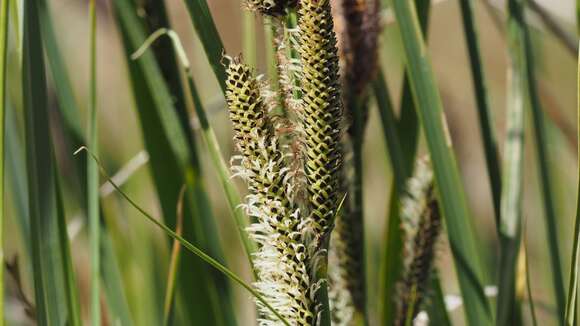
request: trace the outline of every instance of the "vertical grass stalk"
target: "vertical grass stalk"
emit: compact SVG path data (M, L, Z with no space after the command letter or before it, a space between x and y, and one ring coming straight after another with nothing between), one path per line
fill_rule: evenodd
M5 149L4 145L5 125L5 116L7 100L6 95L7 66L8 40L9 0L4 0L0 6L0 262L4 263L4 225L5 215L4 217L5 206L4 199L5 195L4 182L5 180L4 175ZM0 326L4 326L4 268L0 266Z
M568 326L576 325L577 307L579 267L580 241L580 50L578 55L577 86L577 105L578 147L577 151L578 163L577 173L578 171L577 202L575 222L573 237L573 242L571 260L569 278L568 292L565 315L565 324Z
M100 299L100 261L99 238L100 225L99 224L99 187L98 168L96 164L93 160L87 160L88 199L87 197L88 206L91 262L91 291L90 289L91 315L92 325L97 326L101 324ZM90 57L89 68L89 109L88 132L87 139L89 147L96 152L98 151L97 106L96 44L96 13L95 0L91 0L89 4L89 12L90 48L89 53Z

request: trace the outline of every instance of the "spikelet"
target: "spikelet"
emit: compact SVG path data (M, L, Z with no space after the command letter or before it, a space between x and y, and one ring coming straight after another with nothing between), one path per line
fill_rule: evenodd
M287 180L288 170L285 166L283 151L275 134L267 115L265 102L260 93L258 81L253 77L250 69L237 58L232 58L227 68L226 98L234 131L234 138L237 148L241 155L237 158L239 165L232 167L236 174L246 180L250 191L245 207L248 214L257 220L247 230L260 247L253 257L258 276L255 287L275 309L293 325L312 325L315 315L310 293L311 286L306 267L308 260L306 249L302 242L301 223L299 216L299 211L291 200L291 187ZM262 318L259 322L263 325L280 325L280 321L257 300Z
M301 59L302 73L301 84L302 102L298 114L303 134L305 169L311 222L314 229L318 235L325 234L329 231L339 200L338 190L339 188L338 175L341 165L341 157L339 146L341 134L340 129L342 109L338 70L338 60L335 35L329 0L301 0L299 8L298 33L298 49Z
M284 15L287 8L294 8L297 4L298 0L246 0L246 5L248 8L250 10L258 12L263 15L274 16L279 16Z
M409 318L414 318L418 312L427 292L435 254L435 247L442 225L438 204L434 191L433 176L428 159L424 159L417 162L415 176L407 183L407 193L401 202L401 219L405 236L404 252L405 256L402 280L398 283L396 325L405 326Z

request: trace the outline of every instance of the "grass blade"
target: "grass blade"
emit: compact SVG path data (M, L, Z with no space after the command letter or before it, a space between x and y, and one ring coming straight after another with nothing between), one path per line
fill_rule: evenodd
M500 215L501 183L501 172L496 139L487 91L483 64L481 56L473 7L475 3L471 0L460 0L463 25L469 56L472 78L477 106L481 136L483 143L488 175L490 182L495 216L496 226L499 225Z
M99 218L99 190L98 169L94 161L87 159L87 178L88 182L87 193L90 241L91 269L90 279L91 285L90 296L92 325L97 326L101 324L100 295L100 262L99 233L100 229ZM90 49L89 51L90 61L89 65L90 69L89 74L90 78L89 87L89 116L87 141L90 147L93 151L98 151L97 106L97 97L96 40L96 15L95 0L91 0L89 4L89 11Z
M500 222L498 226L500 237L501 250L498 286L499 290L497 304L497 325L510 325L516 323L521 323L521 315L520 304L517 300L515 287L516 279L516 268L520 246L521 232L521 213L523 182L524 125L524 111L526 95L525 88L525 83L527 79L527 73L524 66L522 48L517 46L519 37L518 30L514 29L513 21L510 21L508 28L509 32L508 39L510 64L508 74L507 129L507 137L504 151L504 172L503 179L504 189L501 199L501 205Z
M414 5L406 0L394 0L393 5L405 51L406 62L418 114L424 130L434 169L435 179L443 215L445 216L449 239L465 304L465 311L470 325L491 324L491 313L488 302L484 294L481 282L482 276L475 236L471 224L470 216L451 145L441 101L423 39Z
M226 78L225 69L221 62L222 56L225 52L223 44L208 7L206 0L184 0L187 7L196 32L201 41L202 45L222 91L225 92L225 82Z
M245 282L238 276L231 271L226 267L173 231L167 226L141 208L113 182L100 163L97 157L85 147L81 147L75 154L78 154L80 151L85 150L99 166L102 174L112 185L123 198L132 206L136 209L151 222L164 231L169 236L180 243L184 247L193 253L207 263L247 290L255 297L259 300L271 311L277 316L284 325L291 326L265 299L250 285Z
M168 273L167 285L164 303L164 308L163 325L169 325L171 313L173 309L176 273L177 273L180 260L180 247L179 242L175 240L172 245L171 258ZM176 225L176 229L175 233L180 236L182 236L183 214L183 207L184 195L186 189L184 185L181 190L179 196L176 213L177 218Z
M190 216L195 204L208 205L198 197L193 199L192 194L203 194L199 187L200 175L191 164L192 158L187 146L187 141L180 126L171 97L156 60L152 53L145 53L138 61L129 60L128 63L134 94L139 94L135 98L142 128L146 149L150 156L151 170L163 212L169 227L175 228L176 223L175 208L180 188L185 180L187 187L185 207L185 216ZM180 297L190 305L185 317L191 320L182 323L226 324L226 319L233 319L233 308L227 294L218 295L218 288L229 286L221 274L216 274L195 257L185 254L182 258L178 275L180 286ZM135 7L130 0L114 1L114 10L121 33L127 59L145 41L146 37ZM193 214L193 219L185 217L183 228L184 236L201 247L215 257L220 258L221 250L207 243L207 235L214 234L209 224L215 222L208 216L197 216ZM200 212L210 209L201 207Z
M578 176L577 199L577 205L574 230L572 251L569 278L568 292L565 315L565 322L567 326L577 325L576 317L578 289L579 263L580 243L580 163L578 163ZM577 154L580 159L580 51L578 56L577 89L577 122L579 127L578 132L578 147Z
M4 201L5 195L4 183L5 179L4 169L5 157L5 148L4 143L6 106L7 102L6 95L6 86L7 74L6 69L8 48L8 32L9 10L8 1L6 0L0 4L0 262L4 262L4 252L3 239L4 229L3 227L5 218L4 213L5 209L5 205ZM0 268L0 326L4 326L4 268Z
M59 325L63 324L80 325L74 294L76 292L68 248L64 218L60 196L51 140L47 106L46 80L44 70L42 39L39 26L38 9L35 2L27 1L24 6L23 58L22 63L26 141L29 201L34 284L37 309L37 318L40 325L54 324Z
M524 93L529 100L532 118L540 179L540 185L546 222L546 227L552 272L552 281L555 293L555 298L560 322L564 323L565 307L565 294L561 261L558 240L554 195L550 181L552 177L548 165L546 123L544 114L537 91L531 43L528 27L525 21L524 11L525 3L518 0L510 0L508 4L508 33L513 34L515 45L519 54L517 59L521 61L521 68L525 70L526 79L523 80Z

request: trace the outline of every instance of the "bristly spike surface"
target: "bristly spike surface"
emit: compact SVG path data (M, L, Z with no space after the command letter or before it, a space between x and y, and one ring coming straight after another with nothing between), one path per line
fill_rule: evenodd
M333 21L330 4L330 0L301 0L299 8L298 33L298 50L301 58L302 72L301 86L302 104L299 110L299 116L304 135L303 139L305 151L305 170L309 200L310 216L314 227L318 234L325 234L330 228L339 200L339 180L338 176L342 161L339 146L341 135L340 129L342 110L338 70L339 68L336 43L336 36L333 29Z
M312 287L307 270L309 259L303 240L299 211L291 199L292 186L287 182L288 169L285 164L283 151L268 117L264 100L260 93L259 84L249 68L238 58L233 58L227 67L226 98L234 131L234 138L237 148L241 154L238 166L233 167L234 171L245 179L250 190L245 207L249 215L258 220L247 229L251 236L260 246L253 258L258 276L255 286L272 306L292 325L314 325L315 311L310 291ZM278 325L282 324L271 312L258 302L261 317L259 325Z
M441 231L442 223L433 183L433 174L428 159L419 159L417 163L414 177L408 181L406 195L401 202L401 216L403 231L405 235L404 262L404 268L402 279L398 284L396 325L401 326L407 325L408 319L415 317L427 294L430 277L433 270L437 240Z

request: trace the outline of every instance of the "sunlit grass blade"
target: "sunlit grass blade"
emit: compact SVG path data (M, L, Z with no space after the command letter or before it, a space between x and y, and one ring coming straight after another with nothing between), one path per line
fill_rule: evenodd
M137 204L127 195L113 182L100 163L97 157L85 147L81 147L75 154L77 154L84 149L98 165L101 171L101 173L112 185L117 191L130 205L136 209L151 222L164 231L169 236L180 243L181 245L207 263L222 273L230 279L244 288L260 301L271 311L275 314L284 325L289 326L291 325L264 299L253 287L242 280L241 278L200 249L195 246L169 228L158 219L149 214Z
M488 301L483 292L480 259L475 234L473 230L463 188L452 149L450 136L446 124L441 100L419 25L414 5L407 0L394 0L393 5L405 51L406 62L417 110L425 136L433 164L435 179L442 211L445 218L449 239L465 304L465 312L470 325L491 324L491 313Z
M170 263L168 271L167 284L164 302L163 325L169 325L172 311L174 304L174 298L176 274L177 273L180 260L180 249L181 247L178 241L174 240L171 251ZM184 195L186 189L184 185L180 191L177 204L176 215L177 217L175 233L180 236L182 236L183 214L183 209Z
M4 0L0 5L0 262L4 261L4 235L5 207L4 199L5 197L5 191L4 187L5 181L5 145L4 147L5 139L5 122L7 98L6 97L6 88L7 74L6 70L8 47L8 32L9 10L8 1ZM4 269L0 267L0 326L4 326Z
M487 173L490 181L496 225L497 225L500 218L501 178L501 172L494 126L489 104L485 76L485 72L481 55L474 12L474 1L470 0L460 0L463 24L463 26L470 62L470 66L477 105L478 119L487 167Z
M134 93L146 148L150 156L150 166L163 214L169 227L175 228L176 223L175 206L181 186L185 182L187 186L185 212L184 216L190 216L193 204L204 205L209 210L206 203L192 196L200 193L197 183L201 182L199 173L191 165L192 158L187 146L187 141L176 116L172 98L163 79L153 53L146 53L137 60L132 60L128 57L145 42L146 36L138 16L136 8L131 1L121 0L114 2L113 8L121 34ZM223 324L227 322L224 320L234 318L229 297L225 295L218 296L217 287L229 286L221 274L217 274L203 265L199 259L190 255L183 255L178 276L180 297L189 304L185 317L190 320L183 323ZM221 249L209 244L207 238L216 233L208 224L214 222L212 218L206 220L206 216L197 216L193 213L193 218L184 218L183 230L185 238L190 239L213 256L220 258Z
M569 278L568 292L565 315L565 321L568 326L576 325L576 319L578 288L579 267L580 239L580 163L579 161L577 172L578 172L577 201L575 223L573 237L573 242ZM579 50L578 60L577 83L577 121L579 129L578 130L578 147L577 154L580 159L580 52Z
M101 325L100 292L100 261L99 238L100 234L99 215L99 185L98 170L95 162L91 160L87 160L87 195L90 242L91 270L90 276L91 290L90 289L91 317L92 325L97 326ZM89 112L88 131L87 140L91 150L98 151L97 103L97 82L96 51L96 15L95 0L89 1L89 49Z
M202 136L210 153L210 157L217 170L220 181L230 207L230 211L234 216L238 229L239 234L249 261L252 265L251 253L255 252L255 245L249 238L245 230L249 223L249 220L240 208L241 200L237 191L231 179L231 175L224 159L222 156L217 138L213 129L209 123L206 113L194 83L190 65L178 37L173 31L165 29L160 29L150 36L141 48L133 54L133 58L139 58L156 39L165 34L172 39L173 43L179 55L179 60L183 67L186 76L188 88L193 102L193 106L199 120L202 130Z
M42 40L40 32L38 12L36 2L28 1L24 3L24 18L22 74L25 123L27 172L28 178L29 206L31 233L33 272L38 324L45 325L50 324L59 325L63 324L80 325L79 314L75 295L76 291L68 246L66 234L65 219L60 196L55 162L50 134L47 103L46 79L44 69Z
M522 48L517 46L521 31L513 28L515 21L511 20L508 23L509 66L508 77L506 131L507 135L504 152L503 179L503 190L501 198L501 209L498 227L501 248L499 274L496 325L510 325L516 323L521 323L521 309L516 297L516 268L520 246L521 235L524 149L524 113L526 92L525 85L527 78L527 72L524 65Z
M551 264L551 273L556 305L560 322L563 323L565 312L565 292L559 246L559 236L556 223L555 196L551 182L552 176L549 167L548 157L546 119L540 101L535 78L535 70L530 36L524 13L525 4L517 0L512 0L507 3L508 11L508 33L514 37L515 47L513 51L517 51L518 55L517 60L521 60L521 69L524 69L526 78L522 81L525 95L528 100L528 104L531 110L538 170L540 179L540 194L543 202L549 253Z
M206 0L183 0L188 8L190 18L192 21L197 34L200 39L205 51L207 57L221 88L225 93L225 83L226 77L225 72L225 68L221 62L225 50L220 36L218 32L208 7Z

